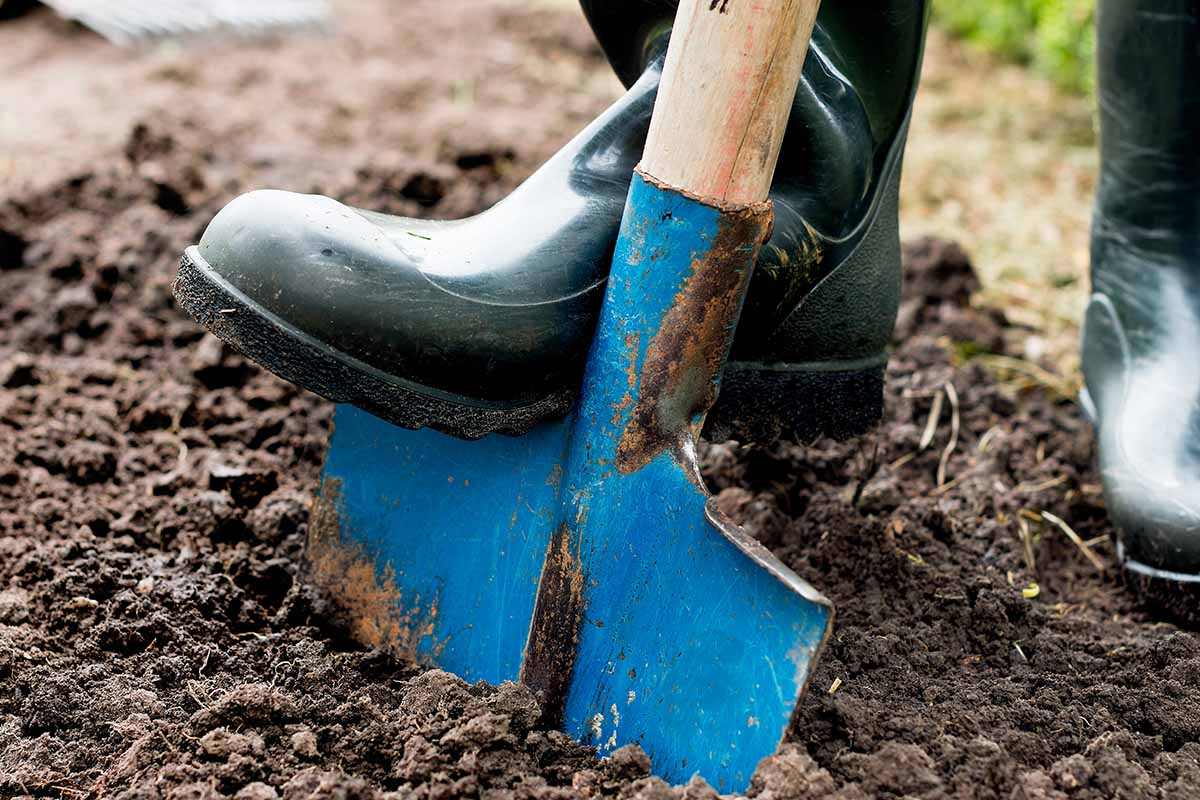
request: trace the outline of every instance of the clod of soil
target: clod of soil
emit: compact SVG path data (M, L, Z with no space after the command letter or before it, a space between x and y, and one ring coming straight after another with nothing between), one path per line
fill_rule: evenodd
M598 764L588 749L540 726L537 700L520 685L474 686L358 646L301 573L302 543L330 420L330 406L275 379L208 337L171 304L175 260L222 204L241 191L267 184L317 189L361 205L409 215L452 217L483 208L511 189L598 101L577 100L570 113L547 101L538 62L594 73L603 63L573 16L519 6L422 2L391 10L385 25L362 21L382 8L357 4L345 20L373 56L441 43L468 73L504 56L514 67L506 86L544 116L535 136L520 116L450 130L460 97L445 69L403 79L406 118L384 117L357 92L378 89L362 59L330 60L328 81L348 90L343 111L322 118L318 138L337 143L336 159L302 136L295 150L264 159L247 153L246 140L277 125L313 125L311 104L291 103L269 117L249 100L231 103L219 126L186 111L220 99L207 70L290 91L314 45L281 43L267 75L237 50L218 64L201 48L183 53L167 77L190 102L132 123L108 154L0 202L0 797L210 798L555 797L706 798L715 794L700 781L674 788L647 776L646 756L633 746ZM951 243L926 240L906 248L906 291L881 428L858 442L706 447L705 472L723 507L838 605L838 625L787 743L761 765L748 794L758 798L1187 798L1200 794L1200 640L1140 612L1117 580L1088 426L1054 383L1030 381L1019 363L976 358L979 352L1018 353L1023 336L999 311L971 306L976 281L967 257ZM64 31L48 14L15 22L55 43ZM1099 573L1052 519L1063 519L1108 567ZM55 58L92 47L81 35L54 45ZM387 148L424 154L405 161L380 156L380 128ZM522 142L514 153L494 142Z

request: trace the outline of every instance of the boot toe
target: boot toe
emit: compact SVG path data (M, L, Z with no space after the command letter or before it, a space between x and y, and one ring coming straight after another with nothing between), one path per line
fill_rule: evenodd
M1200 621L1200 460L1194 451L1198 433L1189 427L1168 424L1179 415L1163 412L1154 399L1153 385L1144 385L1134 392L1119 414L1099 414L1099 459L1108 513L1117 531L1117 555L1126 579L1145 604L1181 622Z
M1117 529L1117 554L1125 580L1146 606L1178 622L1189 624L1200 622L1200 498L1196 486L1183 487L1142 475L1131 475L1126 468L1105 469L1104 484L1110 518ZM1101 463L1113 462L1101 452Z
M584 342L595 292L580 292L554 303L528 303L519 291L511 303L497 302L489 285L477 286L462 244L479 240L483 215L460 222L430 222L359 211L326 197L263 189L237 197L214 218L176 280L176 300L206 327L276 374L338 402L352 402L409 428L435 424L468 437L490 430L523 431L541 414L560 413L569 401L577 351ZM495 419L480 417L482 427L461 425L462 408L493 410ZM402 410L410 406L419 408L415 416Z
M353 257L386 246L384 233L350 208L327 197L274 190L256 190L240 196L224 207L209 224L197 248L212 271L257 304L291 321L294 314L327 303L329 295L318 290L337 272L353 271Z
M1186 399L1146 376L1131 381L1119 408L1099 409L1099 459L1108 512L1119 533L1119 555L1126 568L1153 577L1175 576L1174 580L1189 580L1200 583L1200 455L1197 451L1200 433L1192 422L1196 412L1196 398Z
M1120 556L1126 567L1153 577L1163 576L1200 583L1200 486L1194 481L1183 484L1148 474L1122 462L1120 454L1112 455L1104 453L1102 444L1101 461L1106 499L1110 516L1119 533Z
M210 224L197 248L208 270L248 302L256 314L262 314L325 347L401 377L419 377L419 368L429 361L429 345L438 341L439 328L429 320L456 299L431 284L420 271L424 241L413 237L413 244L397 242L363 213L327 197L263 189L242 195L227 205ZM418 221L403 220L406 228L417 228Z
M1161 311L1151 348L1145 330L1139 339L1131 339L1111 297L1097 291L1092 298L1085 317L1083 353L1091 413L1096 426L1101 474L1109 514L1118 532L1119 555L1126 570L1150 578L1172 576L1172 580L1189 580L1200 584L1200 368L1194 360L1194 343L1200 341L1200 323L1168 293L1154 303Z

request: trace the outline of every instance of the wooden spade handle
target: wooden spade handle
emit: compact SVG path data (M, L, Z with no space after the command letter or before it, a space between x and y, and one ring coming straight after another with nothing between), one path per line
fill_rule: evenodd
M767 198L820 0L680 0L640 170L660 182L726 207L759 203Z

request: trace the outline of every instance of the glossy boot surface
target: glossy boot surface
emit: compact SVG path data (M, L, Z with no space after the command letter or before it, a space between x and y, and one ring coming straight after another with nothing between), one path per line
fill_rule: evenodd
M184 258L175 290L181 305L217 334L286 379L337 401L350 402L404 427L428 426L469 439L492 432L518 433L571 407L593 329L633 168L641 156L674 4L631 0L583 3L586 14L629 92L504 200L476 217L448 222L405 219L350 208L327 198L280 192L251 192L228 205ZM708 435L762 441L780 436L852 435L868 428L881 414L883 371L899 298L900 262L897 210L901 158L920 64L927 13L927 0L826 4L818 21L771 192L778 221L753 278L718 402L708 418Z
M1098 63L1102 160L1092 238L1092 295L1084 322L1083 363L1087 388L1085 400L1096 424L1100 464L1108 510L1119 534L1118 553L1129 580L1148 600L1196 620L1200 597L1200 148L1200 2L1193 0L1101 2L1098 18Z

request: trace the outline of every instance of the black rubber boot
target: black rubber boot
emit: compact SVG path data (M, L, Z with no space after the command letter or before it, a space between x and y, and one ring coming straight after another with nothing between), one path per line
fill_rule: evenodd
M604 287L632 170L640 156L657 87L674 4L639 0L584 1L584 9L629 92L507 198L476 217L450 222L414 220L352 209L325 197L255 191L226 206L183 260L175 290L180 304L219 336L282 377L336 401L350 402L405 428L432 427L467 439L493 432L519 434L541 419L564 413L573 402ZM898 183L910 109L916 88L928 10L927 0L826 3L819 17L771 193L776 212L776 229L756 268L719 399L705 430L712 437L766 442L781 435L846 437L866 430L881 415L883 373L899 298Z
M1085 403L1096 424L1101 472L1109 514L1118 530L1118 553L1127 577L1147 600L1194 621L1200 608L1200 148L1200 3L1195 0L1124 0L1100 3L1098 18L1098 78L1102 161L1092 239L1092 295L1084 322L1083 361L1086 385Z

